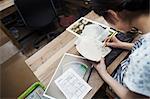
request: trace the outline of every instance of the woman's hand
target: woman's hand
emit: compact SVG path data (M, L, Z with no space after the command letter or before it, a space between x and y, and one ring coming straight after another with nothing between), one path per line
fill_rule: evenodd
M115 48L121 48L123 42L119 40L114 36L112 38L108 37L106 38L104 42L105 42L106 46L109 46Z
M119 40L114 36L111 38L109 37L104 40L106 41L104 41L106 45L107 46L115 48L120 48L124 49L131 50L133 46L133 43L131 43L123 42Z
M113 78L112 79L111 75L107 72L106 67L104 60L104 58L102 58L99 64L93 64L95 68L98 72L103 80L111 87L118 96L122 99L126 99L128 96L128 99L138 99L136 98L143 99L149 99L147 98L146 97L139 94L137 94L131 91L126 87L125 87Z
M95 68L99 73L101 76L106 73L107 73L105 62L103 57L100 62L100 63L97 64L93 64Z

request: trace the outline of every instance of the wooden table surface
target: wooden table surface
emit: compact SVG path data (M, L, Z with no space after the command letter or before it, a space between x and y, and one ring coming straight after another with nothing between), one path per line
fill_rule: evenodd
M37 52L32 56L25 61L27 65L28 65L35 75L39 80L41 82L46 86L47 86L50 80L54 73L54 72L58 65L61 58L62 58L63 54L67 52L73 54L79 55L79 54L75 48L74 43L74 42L76 39L76 37L74 35L67 31L64 31L64 32L51 42L49 43ZM92 97L98 90L103 84L104 83L102 79L99 77L98 73L94 70L91 75L90 79L89 80L89 84L92 88L92 89L85 97L85 99L91 99ZM128 51L124 51L109 65L107 69L110 74L115 70L118 65L124 58L128 53ZM85 17L90 19L94 21L100 22L101 23L106 24L106 23L102 17L100 17L97 15L92 11L87 15Z
M1 0L0 3L0 11L4 10L13 5L14 5L14 0Z

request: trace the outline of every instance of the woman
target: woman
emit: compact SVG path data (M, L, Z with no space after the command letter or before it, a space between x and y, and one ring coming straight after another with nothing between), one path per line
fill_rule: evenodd
M120 98L127 99L134 99L141 98L150 97L150 21L149 4L149 0L93 0L94 5L94 9L97 14L102 15L107 22L113 27L123 31L126 32L130 30L134 27L138 29L142 32L142 36L139 39L139 40L134 43L121 42L114 36L109 43L106 39L106 45L109 46L116 48L120 48L124 49L131 50L131 53L127 59L123 61L114 76L115 77L112 77L108 74L104 60L104 59L101 60L99 64L95 66L95 67L101 76L104 81L109 85Z

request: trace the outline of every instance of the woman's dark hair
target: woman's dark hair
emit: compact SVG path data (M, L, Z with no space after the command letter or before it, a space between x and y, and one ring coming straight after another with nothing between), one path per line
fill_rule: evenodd
M93 9L96 13L100 15L104 15L106 11L110 9L116 11L120 11L125 10L133 12L134 11L149 11L149 6L150 0L92 0L93 5Z

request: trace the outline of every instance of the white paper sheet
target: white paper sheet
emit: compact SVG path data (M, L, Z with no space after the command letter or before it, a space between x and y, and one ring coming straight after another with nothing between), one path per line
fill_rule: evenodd
M69 69L59 77L55 80L55 82L58 87L66 97L68 99L83 99L83 98L92 88L88 85L89 84L85 82L74 70L70 68L71 69Z
M95 39L91 39L83 37L84 38L79 39L76 44L76 48L79 53L86 58L90 60L95 61L97 62L101 60L101 57L104 57L112 50L108 47L102 47L104 46L103 43Z
M108 37L111 33L118 32L116 31L115 30L110 28L110 27L95 21L93 21L89 19L82 17L81 18L68 27L66 30L78 37L77 41L75 43L77 51L83 56L89 60L95 61L98 62L101 60L101 57L104 57L111 52L111 48L107 47L100 46L103 44L101 44L107 36Z

